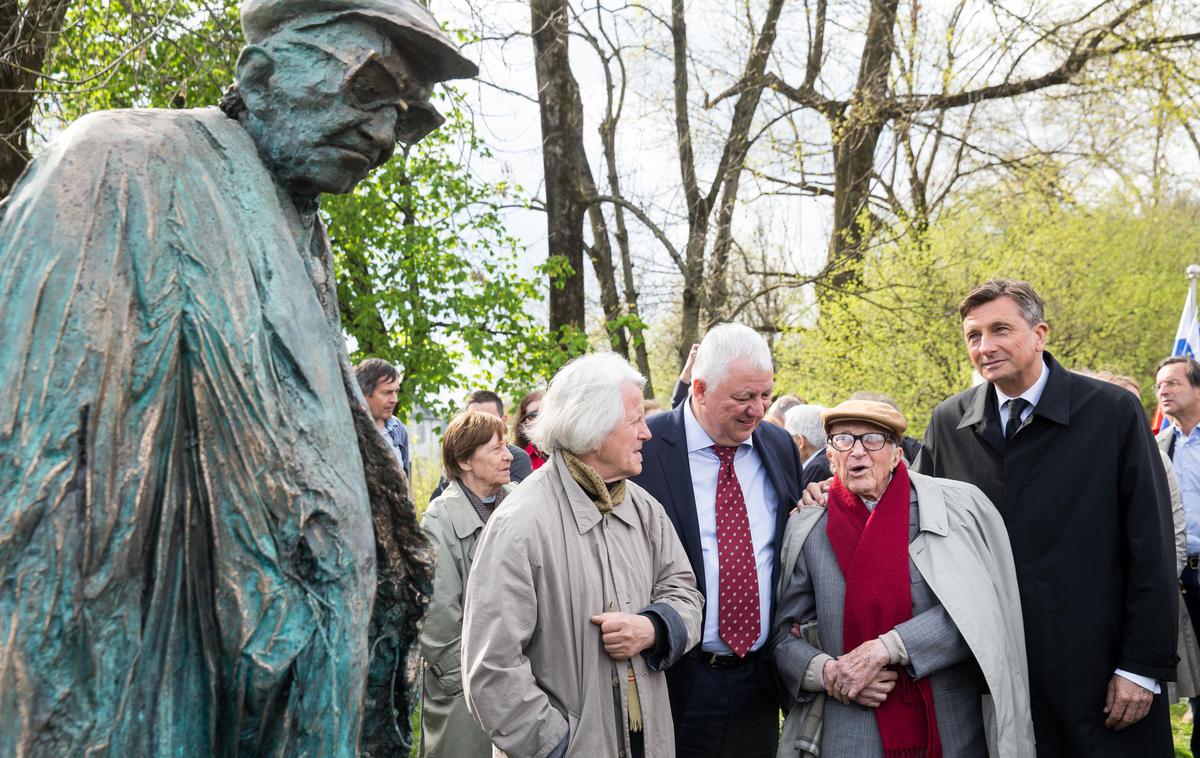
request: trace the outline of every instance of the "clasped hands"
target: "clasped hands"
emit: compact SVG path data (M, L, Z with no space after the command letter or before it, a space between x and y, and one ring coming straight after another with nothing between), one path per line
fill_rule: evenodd
M827 661L824 665L822 672L827 694L845 705L853 702L868 708L877 708L883 703L896 685L898 674L885 668L891 661L886 646L878 639L871 639L839 658Z

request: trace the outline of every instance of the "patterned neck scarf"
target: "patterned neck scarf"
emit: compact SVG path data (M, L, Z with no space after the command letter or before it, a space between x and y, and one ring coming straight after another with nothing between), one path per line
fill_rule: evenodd
M600 512L604 514L611 512L614 506L624 500L627 482L623 479L613 484L606 484L594 468L583 462L575 455L566 451L561 451L561 457L573 479L577 482L594 503Z

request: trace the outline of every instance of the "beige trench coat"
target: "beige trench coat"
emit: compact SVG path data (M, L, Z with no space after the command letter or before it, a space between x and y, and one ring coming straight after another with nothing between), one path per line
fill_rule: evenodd
M636 484L628 481L625 499L604 517L557 459L552 459L518 487L490 520L476 554L467 589L462 652L467 705L487 731L499 755L526 758L548 756L570 730L565 756L607 758L628 755L626 666L606 655L598 628L588 618L607 609L636 614L648 609L669 626L669 648L662 659L650 660L641 653L632 659L644 720L645 758L669 758L675 754L668 691L663 670L699 641L702 599L681 543L660 504ZM619 696L621 713L617 714L614 695ZM614 693L614 675L621 682Z
M463 596L477 544L484 525L459 483L454 480L428 507L421 523L436 552L433 594L417 640L422 658L421 731L420 755L429 758L486 758L492 754L492 744L467 710L463 694L460 660ZM503 493L510 493L515 485L504 485Z

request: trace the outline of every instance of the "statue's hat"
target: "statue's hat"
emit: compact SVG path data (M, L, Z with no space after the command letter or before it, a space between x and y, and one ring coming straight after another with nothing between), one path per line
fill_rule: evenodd
M473 77L478 74L478 67L460 54L456 46L442 31L429 11L414 0L244 0L240 10L243 33L248 44L256 44L283 27L325 22L344 16L353 16L380 25L390 38L416 54L418 64L425 66L434 81Z

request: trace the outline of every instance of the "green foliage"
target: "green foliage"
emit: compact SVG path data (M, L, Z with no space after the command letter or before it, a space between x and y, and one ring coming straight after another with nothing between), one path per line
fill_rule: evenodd
M971 385L971 369L962 339L957 304L972 286L994 276L1028 279L1047 302L1048 350L1068 368L1114 371L1135 377L1148 389L1154 364L1169 352L1186 291L1185 267L1195 260L1200 238L1200 208L1186 204L1136 210L1118 197L1093 207L1081 207L1036 185L998 188L978 194L932 224L918 237L897 233L898 240L875 249L866 259L862 289L831 295L822 301L819 327L787 334L779 351L779 384L795 388L812 402L834 404L858 389L892 394L908 416L913 434L919 437L935 404ZM1152 407L1153 400L1146 391L1143 399Z
M438 413L449 410L469 386L484 386L509 395L543 382L568 357L580 351L575 335L564 335L565 349L540 325L530 306L542 300L536 281L517 274L517 258L523 249L505 230L496 205L510 189L499 190L473 176L463 156L488 154L463 111L461 96L448 89L440 104L447 112L447 124L413 148L403 150L349 195L324 199L337 260L343 326L357 341L355 360L370 356L383 357L403 367L400 416L424 407ZM461 368L468 360L479 366L476 377L464 375Z
M57 120L65 123L94 110L133 107L193 107L216 104L223 89L233 81L233 68L242 42L238 18L238 0L151 0L135 3L74 3L68 10L63 32L47 65L46 91L38 98L38 123Z

